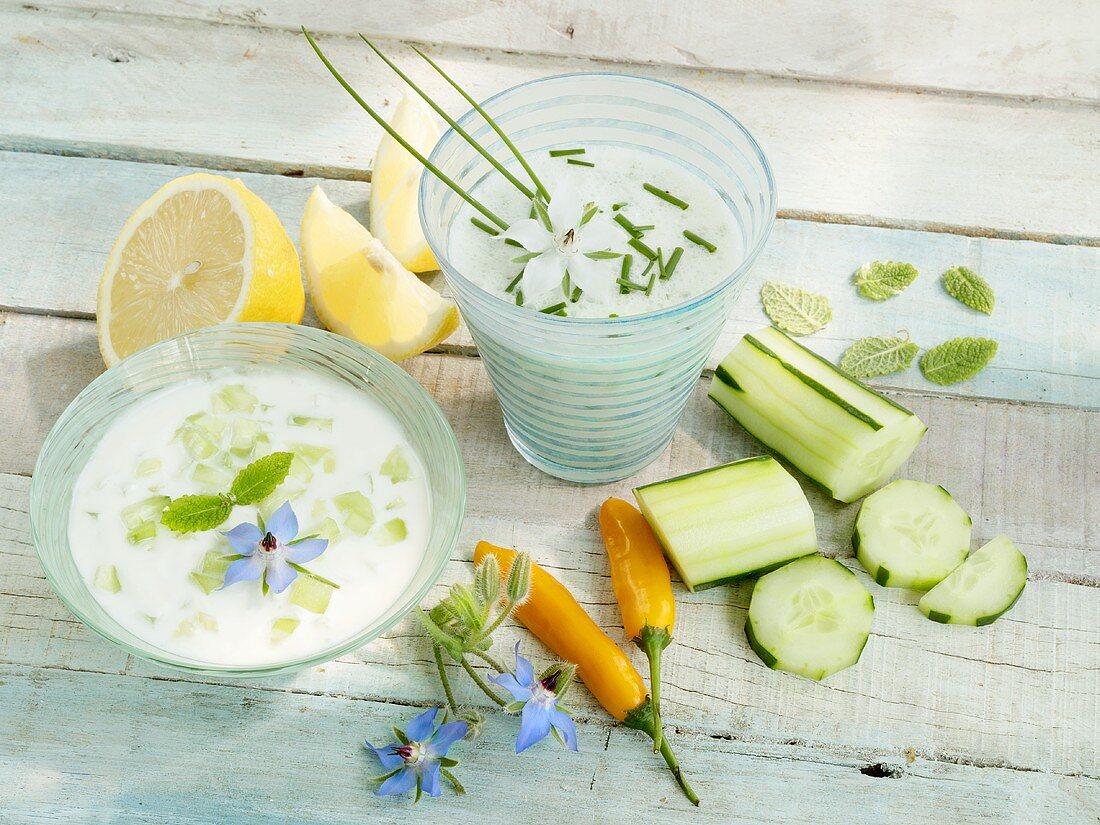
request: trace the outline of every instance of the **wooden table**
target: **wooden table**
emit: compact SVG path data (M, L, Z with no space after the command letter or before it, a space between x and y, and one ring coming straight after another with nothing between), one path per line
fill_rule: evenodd
M592 822L1066 823L1096 825L1100 817L1100 389L1100 15L1091 0L956 4L944 0L761 4L566 0L228 4L212 0L0 0L0 358L5 378L0 445L0 822L254 822L531 821L573 816ZM581 754L545 744L517 758L510 750L514 724L495 717L459 772L470 794L410 808L406 800L375 800L365 778L376 772L360 745L441 698L427 646L412 620L357 653L291 678L244 683L204 681L153 668L124 655L79 624L50 592L30 545L26 512L32 464L46 431L73 396L101 371L93 321L95 286L109 246L126 215L163 182L194 167L236 172L277 210L292 235L314 184L364 218L376 130L324 73L295 29L303 21L322 34L327 50L371 102L391 106L402 89L353 35L363 29L405 57L398 40L421 42L478 97L541 74L593 69L640 72L687 85L729 108L759 137L777 172L782 216L709 366L745 331L763 323L756 292L765 278L808 285L832 298L837 319L810 343L831 358L857 337L905 329L925 348L954 335L990 335L1002 345L993 365L972 381L940 389L913 370L875 382L928 423L929 434L902 472L946 486L973 516L976 543L1007 532L1030 558L1030 581L1017 607L986 630L935 625L918 614L915 593L871 586L878 608L872 637L858 665L818 684L767 670L748 649L742 630L750 583L679 596L681 623L666 660L665 712L674 743L704 802L692 811L638 734L613 725L582 689L576 692ZM592 489L558 482L526 466L509 446L485 373L463 329L443 346L406 364L454 423L469 471L469 507L463 537L443 583L466 577L477 538L528 549L571 588L615 638L621 638L593 510L605 496L628 492L629 481ZM671 448L635 481L648 481L761 451L705 395L705 374ZM857 265L873 259L911 261L922 275L902 297L879 305L859 300L847 279ZM997 312L989 319L953 303L937 284L940 272L957 263L979 270L997 289ZM823 551L857 570L847 541L857 507L837 505L810 487Z

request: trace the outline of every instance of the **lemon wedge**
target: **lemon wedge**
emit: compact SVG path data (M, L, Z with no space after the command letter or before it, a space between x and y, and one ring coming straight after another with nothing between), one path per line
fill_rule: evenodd
M299 260L295 247L274 212L239 180L199 172L169 181L127 219L109 256L99 286L97 301L97 324L101 354L108 367L150 344L183 332L227 321L259 321L300 322L305 307Z
M418 212L418 193L423 167L411 154L385 132L376 152L372 173L369 206L371 231L405 268L418 273L439 269L438 264L425 239ZM431 111L418 96L405 95L397 106L391 124L411 145L426 156L432 151L440 136L440 131Z
M358 341L397 362L437 345L457 328L458 314L456 307L402 265L385 246L347 212L331 203L320 187L315 187L307 203L301 226L303 262L316 315L328 329Z

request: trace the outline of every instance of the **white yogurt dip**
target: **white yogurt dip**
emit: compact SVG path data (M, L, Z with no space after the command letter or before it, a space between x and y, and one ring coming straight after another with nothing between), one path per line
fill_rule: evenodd
M330 377L287 367L257 367L246 371L216 370L208 379L185 382L142 399L116 421L97 447L75 484L69 526L70 546L78 569L104 610L130 632L170 653L215 665L265 665L306 656L353 636L385 612L408 587L424 557L430 528L430 498L425 471L396 419L370 395ZM235 552L222 533L244 522L256 522L258 512L265 517L289 500L299 522L298 537L319 534L331 541L322 554L304 565L309 571L340 586L332 590L319 579L302 574L283 592L263 594L259 580L221 586L228 555ZM271 497L256 506L238 505L218 529L182 534L158 524L164 497L227 492L235 474L255 459L279 450L296 454L291 472Z

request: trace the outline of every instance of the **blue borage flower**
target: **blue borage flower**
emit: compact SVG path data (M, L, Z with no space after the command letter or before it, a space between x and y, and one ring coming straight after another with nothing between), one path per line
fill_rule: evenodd
M365 745L377 758L388 773L381 777L382 783L375 792L376 796L402 795L415 788L417 802L423 793L435 798L441 795L440 778L441 774L449 780L459 794L465 791L448 769L458 764L457 760L447 758L447 753L451 746L466 735L468 728L467 723L463 721L445 723L437 726L436 721L440 708L431 708L411 720L403 731L395 727L394 732L399 741L379 748L366 741Z
M566 668L556 667L547 672L541 679L535 677L531 663L519 654L519 642L515 646L516 665L514 674L506 673L489 679L493 682L509 691L515 700L515 710L522 708L522 719L516 742L516 753L520 753L545 738L554 729L567 747L576 752L578 748L574 722L568 713L558 707L558 703L573 674L564 672Z
M270 517L265 525L261 518L258 524L245 522L222 534L226 537L240 558L232 562L226 571L223 588L239 582L261 580L266 592L268 588L275 593L281 593L294 582L299 573L299 566L316 558L327 549L328 540L314 537L296 539L299 528L297 517L289 501L279 507Z

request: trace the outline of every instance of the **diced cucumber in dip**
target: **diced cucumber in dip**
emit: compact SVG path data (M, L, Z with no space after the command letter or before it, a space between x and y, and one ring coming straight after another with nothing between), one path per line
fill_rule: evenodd
M989 625L1013 606L1023 591L1027 578L1027 560L1007 536L1002 535L993 539L973 554L921 598L919 608L929 619L943 623L976 626Z
M871 630L875 604L870 593L851 571L835 560L816 555L799 559L761 577L754 586L745 627L749 644L768 667L819 680L858 662Z
M654 530L687 587L693 591L717 585L774 568L799 557L818 551L813 512L797 481L775 459L762 455L636 488L633 492L645 517Z
M853 501L880 487L912 453L927 428L915 415L852 378L772 326L744 336L717 368L708 394L746 430L825 489L833 498L845 502Z
M970 545L971 519L942 486L899 478L864 500L856 521L852 541L858 560L876 582L883 586L927 590L942 580L966 558Z

